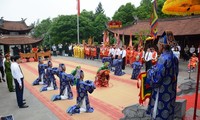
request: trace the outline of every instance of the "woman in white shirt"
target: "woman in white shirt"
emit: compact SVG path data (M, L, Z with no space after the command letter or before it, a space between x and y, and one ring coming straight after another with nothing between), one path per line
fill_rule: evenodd
M180 53L178 47L175 47L174 51L173 49L173 53L179 60L180 58Z

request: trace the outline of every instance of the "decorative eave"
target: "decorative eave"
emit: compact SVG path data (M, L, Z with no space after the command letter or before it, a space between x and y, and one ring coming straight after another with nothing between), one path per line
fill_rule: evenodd
M11 21L3 20L1 19L0 29L10 31L29 31L35 27L33 26L27 26L25 22L25 20L19 21Z
M33 44L37 43L42 42L43 38L34 38L30 36L26 35L11 36L8 35L8 36L1 35L0 38L0 44L7 45L22 45L29 44Z
M175 36L190 35L200 35L200 31L199 27L200 23L200 15L196 15L198 16L180 17L172 18L162 19L158 19L158 36L161 36L163 32L163 31L168 30L172 31ZM136 23L129 26L123 27L119 29L111 29L107 28L110 32L115 33L117 33L121 35L131 35L129 34L135 35L141 31L148 30L150 31L150 25L149 20L141 20Z

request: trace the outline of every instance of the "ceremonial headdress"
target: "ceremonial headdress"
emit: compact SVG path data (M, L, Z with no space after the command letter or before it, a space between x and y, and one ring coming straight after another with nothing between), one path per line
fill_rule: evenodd
M52 65L52 62L50 61L48 61L47 65L48 63L48 66Z
M76 69L80 69L81 67L82 66L77 66Z
M59 63L59 66L62 70L65 69L65 64L61 63L60 65Z
M105 62L104 65L107 66L109 65L109 62Z
M39 57L38 60L38 62L42 62L43 58L41 57Z
M84 79L84 74L83 70L80 70L80 78Z
M177 42L176 42L174 37L172 31L164 31L164 32L158 42L164 45L175 46L176 46Z

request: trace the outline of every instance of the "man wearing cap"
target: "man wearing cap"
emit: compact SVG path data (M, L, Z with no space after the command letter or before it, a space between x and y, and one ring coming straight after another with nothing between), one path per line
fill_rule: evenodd
M4 63L5 67L6 79L9 92L15 92L13 85L13 80L11 72L11 68L10 67L11 65L10 56L8 52L5 56L6 59Z
M152 119L172 120L174 119L174 113L176 96L177 78L178 78L179 66L178 60L171 50L170 46L174 46L175 40L173 34L171 31L165 31L162 36L159 40L158 42L158 46L159 52L163 53L160 56L156 65L147 71L147 80L149 83L152 90L147 111L151 115Z

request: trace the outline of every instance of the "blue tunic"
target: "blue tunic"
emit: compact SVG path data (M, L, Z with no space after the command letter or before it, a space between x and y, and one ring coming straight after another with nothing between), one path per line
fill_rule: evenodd
M137 78L141 70L142 64L138 61L134 62L133 61L132 67L133 69L131 79L139 79Z
M54 74L58 74L58 68L55 67L55 68L48 67L46 70L46 74L45 72L46 78L46 84L42 87L40 91L45 91L50 90L47 88L53 89L51 90L56 90L57 88L56 80L54 76Z
M125 74L122 70L122 59L114 59L113 61L113 65L115 68L114 75L121 76Z
M65 73L66 72L60 71L59 70L58 76L60 79L60 93L59 95L55 95L52 97L52 101L64 99L73 99L73 94L71 88L72 85L73 87L74 79L73 75ZM66 92L67 90L67 94Z
M81 106L85 106L85 112L93 112L94 110L90 105L88 94L89 93L87 92L92 93L96 87L95 86L93 82L93 81L88 80L84 81L78 79L76 86L77 90L77 104L68 108L67 113L72 114L78 113L82 112L79 110L83 107Z
M48 67L47 64L38 64L38 71L39 77L31 84L34 85L45 84L46 80L45 75L45 69Z
M179 70L178 66L179 66L178 60L176 56L173 55L172 51L164 51L159 58L159 59L156 65L151 68L147 73L147 79L149 79L149 83L151 87L152 91L152 95L151 95L148 107L148 109L147 113L150 113L152 117L152 119L167 120L173 120L174 118L174 113L176 96L177 78Z

